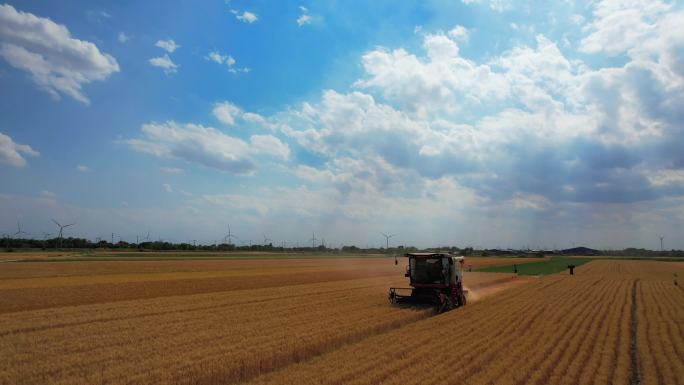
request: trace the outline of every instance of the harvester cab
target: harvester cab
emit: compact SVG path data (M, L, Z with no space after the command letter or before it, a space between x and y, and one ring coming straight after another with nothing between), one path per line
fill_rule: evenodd
M462 278L463 280L464 257L442 252L438 253L409 253L404 255L409 259L405 276L410 280L410 288L389 288L389 300L391 304L407 304L430 305L435 306L439 313L466 305L466 292L463 287Z

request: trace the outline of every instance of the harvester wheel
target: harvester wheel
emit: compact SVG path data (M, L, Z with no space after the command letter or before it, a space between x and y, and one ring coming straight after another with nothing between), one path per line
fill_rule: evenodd
M446 295L440 295L440 302L441 302L437 312L438 314L441 313L451 310L454 308L453 303L450 296Z

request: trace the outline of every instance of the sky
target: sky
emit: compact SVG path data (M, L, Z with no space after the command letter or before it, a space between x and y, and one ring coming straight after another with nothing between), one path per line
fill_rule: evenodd
M239 243L311 244L312 233L328 245L384 246L382 232L394 235L391 245L562 248L582 245L602 249L632 247L658 249L663 235L665 248L684 248L684 30L683 2L615 0L596 1L518 2L509 0L345 1L87 1L66 2L12 1L0 5L0 233L12 235L20 228L36 238L52 237L58 228L51 220L73 224L64 235L132 241L141 236L178 242L212 243L223 240L229 224Z

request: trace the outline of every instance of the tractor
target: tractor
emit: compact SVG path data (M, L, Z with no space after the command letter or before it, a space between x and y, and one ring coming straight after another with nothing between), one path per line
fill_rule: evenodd
M434 306L438 314L465 305L467 292L463 287L462 281L463 277L464 257L442 252L435 253L408 253L404 256L408 258L408 264L405 275L410 279L410 288L390 288L388 297L391 304L410 304Z

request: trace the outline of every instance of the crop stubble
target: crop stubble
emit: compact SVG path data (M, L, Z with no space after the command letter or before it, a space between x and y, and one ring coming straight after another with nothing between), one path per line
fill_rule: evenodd
M101 274L85 275L86 267L80 266L79 275L66 277L67 273L54 266L39 266L33 274L24 265L19 267L21 279L5 278L0 283L0 373L0 384L195 383L199 384L228 383L251 379L280 369L429 316L429 310L391 308L386 301L387 286L404 284L403 267L395 265L389 260L291 261L289 267L280 261L228 261L195 269L178 263L162 264L159 272L147 271L150 279L146 281L132 261L129 267L89 265ZM481 287L502 279L500 274L472 273L468 282Z
M255 384L446 384L631 384L682 384L684 369L684 291L673 283L675 272L682 276L684 268L675 264L634 261L594 261L577 269L576 277L565 274L523 279L496 273L466 273L466 283L473 291L471 298L486 294L491 296L460 309L433 318L426 310L394 308L386 304L386 287L405 284L400 272L388 259L348 261L270 261L212 261L193 266L176 261L155 265L90 265L99 273L88 276L82 265L78 275L64 280L67 273L55 267L42 267L33 272L25 266L17 268L15 279L4 270L0 294L16 291L13 301L25 304L40 298L36 290L63 290L56 300L39 302L37 307L0 302L0 360L0 384L178 383L183 384L210 384L248 382Z
M631 384L633 372L639 373L638 381L643 384L684 384L683 349L684 294L670 279L676 266L657 262L615 261L595 261L579 269L576 276L558 275L541 278L534 282L456 311L416 322L405 327L371 337L308 361L255 379L251 384L295 383L300 384L553 384ZM635 306L637 316L635 336L631 331L631 310ZM632 363L631 349L634 338L638 362ZM633 297L633 287L636 282L637 292Z

